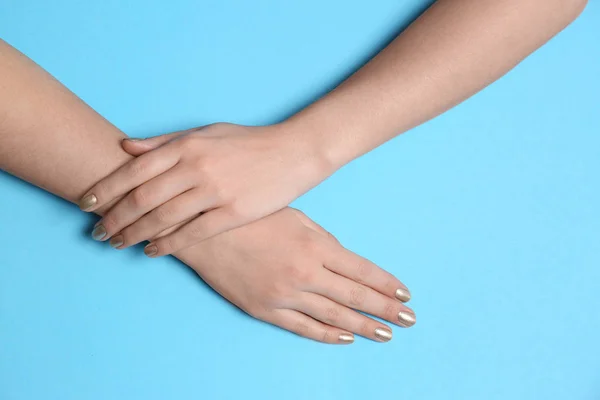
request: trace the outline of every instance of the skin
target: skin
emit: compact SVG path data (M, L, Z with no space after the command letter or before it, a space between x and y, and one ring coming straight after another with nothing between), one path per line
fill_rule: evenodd
M283 207L345 164L399 134L445 111L495 80L575 19L585 6L585 0L439 0L374 59L327 96L282 123L264 127L246 127L228 124L218 124L164 138L122 144L129 154L121 150L119 141L125 136L22 55L4 43L0 47L0 167L69 200L79 199L86 210L103 214L110 210L94 231L101 241L121 235L124 248L144 236L152 240L146 251L151 257L173 253L203 276L212 287L251 315L311 338L329 343L348 343L341 338L353 331L379 341L384 326L351 310L364 311L404 326L414 323L414 314L394 297L394 290L406 288L390 274L348 251L299 212ZM135 227L141 216L179 199L185 206L186 215L176 215L173 208L154 213L157 220ZM172 223L170 230L151 236ZM178 198L189 194L189 204ZM170 179L155 181L168 173Z
M330 235L299 211L287 207L267 217L219 235L173 254L191 267L215 290L250 315L308 338L332 344L350 344L354 339L354 333L380 342L388 340L376 335L377 329L392 333L389 326L355 311L361 311L385 319L398 326L407 327L415 323L414 312L403 304L410 296L407 288L396 278L367 260L345 249ZM6 43L0 40L0 168L72 202L76 202L94 183L134 159L120 147L126 136L33 62ZM102 216L107 208L100 208L95 211Z
M85 193L80 206L87 211L94 211L121 196L126 196L107 213L94 235L98 241L118 237L112 244L121 249L148 239L164 229L184 223L182 227L169 234L152 241L146 248L146 254L154 257L172 253L217 234L258 219L281 209L347 163L405 131L436 116L472 95L500 77L569 24L585 8L586 0L439 0L373 59L332 92L282 123L259 127L219 124L141 141L125 143L124 147L132 154L140 154L159 143L160 147L134 160L99 182Z

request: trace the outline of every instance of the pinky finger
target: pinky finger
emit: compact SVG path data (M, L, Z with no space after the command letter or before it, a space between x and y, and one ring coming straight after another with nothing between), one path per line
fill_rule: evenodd
M267 322L271 323L300 336L320 342L330 344L350 344L354 342L354 335L349 332L320 322L298 311L286 309L278 309L273 312Z
M151 242L144 249L145 254L150 257L157 257L167 255L200 242L211 237L226 231L233 229L252 221L245 219L240 219L234 216L224 208L218 208L204 213L176 231L168 235Z

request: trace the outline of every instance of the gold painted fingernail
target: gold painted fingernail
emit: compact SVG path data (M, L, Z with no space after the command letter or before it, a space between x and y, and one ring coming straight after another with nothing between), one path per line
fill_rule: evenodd
M89 209L94 206L97 202L97 197L93 194L89 194L81 199L79 203L79 206L81 210L85 211Z
M117 248L123 245L124 243L124 239L122 235L118 235L110 239L109 243L113 248Z
M126 139L122 139L125 140L135 142L139 141L142 139L134 138L124 138Z
M396 289L395 296L399 301L403 302L407 302L411 299L411 295L409 291L408 290L403 288Z
M398 313L398 318L399 322L402 327L409 327L413 326L416 322L416 317L414 313L407 311L402 311Z
M149 245L145 247L144 252L147 256L151 257L157 254L158 250L157 246L153 245Z
M354 342L354 336L350 334L340 334L338 338L338 341L343 344L349 344Z
M107 232L103 225L98 225L93 229L92 233L92 237L94 240L98 240L98 241L102 239L106 236Z
M374 332L376 338L377 338L384 342L390 341L392 338L392 333L390 330L382 328L376 328Z

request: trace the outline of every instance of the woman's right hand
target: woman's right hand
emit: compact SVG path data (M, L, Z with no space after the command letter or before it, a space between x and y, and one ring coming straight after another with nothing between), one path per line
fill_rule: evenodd
M193 268L212 288L251 316L293 332L304 337L331 344L351 344L357 334L382 343L392 339L392 331L388 326L358 312L363 312L380 318L402 327L410 327L416 322L414 312L402 303L410 299L409 291L398 279L369 261L347 250L332 236L298 210L287 208L255 222L218 235L194 246L178 252L176 256Z

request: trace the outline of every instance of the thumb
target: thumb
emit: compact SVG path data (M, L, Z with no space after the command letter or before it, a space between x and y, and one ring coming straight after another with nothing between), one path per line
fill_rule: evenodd
M134 156L138 156L155 149L172 140L188 132L189 131L179 131L181 132L176 132L157 136L145 139L126 138L122 140L122 148L129 154Z

